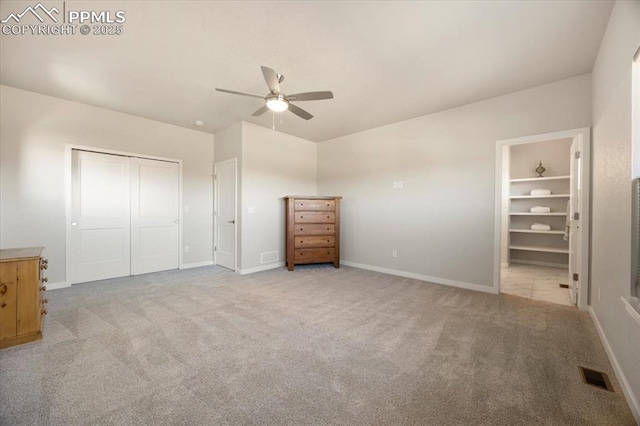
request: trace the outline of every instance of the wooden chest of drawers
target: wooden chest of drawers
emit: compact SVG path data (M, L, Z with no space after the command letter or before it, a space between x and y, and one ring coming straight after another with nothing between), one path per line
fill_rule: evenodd
M44 306L48 301L41 296L46 289L44 283L48 280L42 276L42 271L48 267L48 261L42 257L43 247L35 247L33 248L10 249L0 250L0 349L40 339L42 338L42 328L44 316L47 312Z
M289 272L293 270L295 264L326 263L333 263L335 267L339 268L340 250L340 203L341 197L303 196L286 196L285 200L286 204L286 261Z

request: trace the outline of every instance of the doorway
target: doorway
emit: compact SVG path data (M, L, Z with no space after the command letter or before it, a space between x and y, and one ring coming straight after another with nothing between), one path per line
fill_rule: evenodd
M67 281L72 284L179 268L179 244L180 166L178 162L136 157L120 154L71 149L70 196L68 211L67 240Z
M214 224L215 233L214 250L214 263L225 268L235 271L237 267L237 259L236 255L237 241L237 158L214 164L215 193Z
M513 139L498 141L496 147L496 204L494 282L494 291L556 303L577 306L581 309L587 309L588 301L589 140L590 129L584 128Z

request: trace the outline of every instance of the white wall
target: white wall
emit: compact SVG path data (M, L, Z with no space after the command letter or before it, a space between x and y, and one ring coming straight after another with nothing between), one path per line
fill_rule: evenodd
M395 270L451 284L490 291L493 284L494 204L495 148L497 140L590 126L591 120L591 83L590 74L393 124L320 143L318 150L318 189L321 194L343 195L341 231L342 258L348 262ZM392 189L392 182L403 180L404 189ZM392 249L398 250L398 258L391 257Z
M59 283L65 281L65 229L66 225L65 184L65 145L70 144L183 160L183 203L190 206L190 213L183 213L183 243L190 246L190 253L184 253L184 264L205 262L212 260L212 192L213 135L116 112L0 85L0 247L46 246L50 266L47 274L50 282Z
M316 181L317 171L317 144L313 142L249 123L242 122L242 257L241 266L243 274L269 265L260 263L260 254L264 252L278 251L278 265L285 261L285 207L283 197L287 195L316 195L317 191Z
M640 424L640 407L638 403L640 396L640 327L625 310L621 297L629 298L631 285L630 260L631 231L631 122L632 56L640 44L640 1L616 1L593 71L593 130L592 203L591 306L614 360L619 369L618 376L627 386L627 394L635 411L636 419Z

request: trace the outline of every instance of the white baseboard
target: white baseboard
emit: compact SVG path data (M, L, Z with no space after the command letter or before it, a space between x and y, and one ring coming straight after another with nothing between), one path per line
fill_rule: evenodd
M240 269L237 271L240 275L244 275L265 271L280 268L285 266L285 262L278 262L276 263L268 264L261 266L252 268L244 269Z
M589 305L588 310L596 327L598 334L613 368L619 383L626 398L636 422L640 425L640 403L633 393L628 382L612 349L601 325L593 308Z
M566 269L568 270L568 265L561 264L549 262L545 262L529 260L513 259L512 258L511 263L522 264L538 266L551 267L555 268Z
M498 294L493 285L489 286L484 286L476 284L428 276L426 275L385 268L364 264L341 260L341 264L357 268L408 278L455 287L488 293Z
M213 260L206 260L208 261L197 262L185 264L181 265L180 269L188 269L200 267L213 265Z
M59 282L49 283L45 284L47 291L51 290L55 290L65 288L71 287L72 286L65 281L61 281Z

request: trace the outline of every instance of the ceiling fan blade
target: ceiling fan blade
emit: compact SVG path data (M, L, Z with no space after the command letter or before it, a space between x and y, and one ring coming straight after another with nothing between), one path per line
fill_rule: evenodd
M316 100L333 99L333 93L330 91L320 91L318 92L312 92L300 93L287 96L287 99L293 101L307 101Z
M300 108L293 104L289 103L288 109L293 113L306 120L313 118L313 115L306 111L301 108Z
M244 96L260 98L264 100L265 96L257 94L232 90L216 88L215 90L221 92L232 94L240 95Z
M268 111L268 107L265 105L264 105L252 114L252 116L259 116L263 114Z
M262 71L266 82L272 94L279 94L280 92L278 75L273 69L263 66L261 66Z

